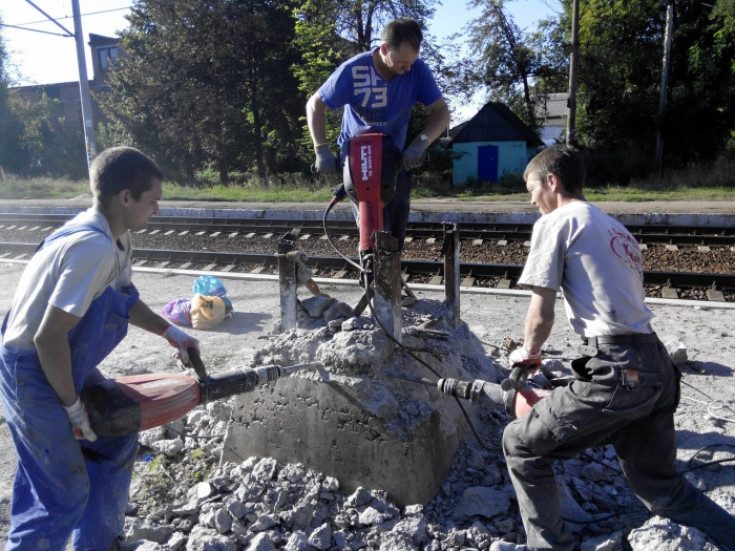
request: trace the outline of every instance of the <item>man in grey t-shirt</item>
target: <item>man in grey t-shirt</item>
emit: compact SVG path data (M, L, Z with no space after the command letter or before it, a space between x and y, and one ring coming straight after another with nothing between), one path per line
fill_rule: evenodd
M582 356L572 361L575 378L568 386L556 388L526 415L507 424L503 437L503 448L527 536L526 546L502 541L491 544L491 551L572 550L578 546L565 524L552 465L555 460L575 457L591 446L612 443L631 489L652 513L704 530L722 549L735 550L735 519L685 480L675 469L676 450L673 414L679 399L679 372L650 326L651 313L644 303L642 254L634 238L622 225L584 200L585 167L579 151L563 146L553 146L540 152L527 166L524 177L533 204L537 205L542 215L534 226L529 256L518 284L531 289L532 295L525 322L524 346L512 352L510 360L532 370L541 364L540 352L553 327L556 296L561 289L569 322L583 340Z

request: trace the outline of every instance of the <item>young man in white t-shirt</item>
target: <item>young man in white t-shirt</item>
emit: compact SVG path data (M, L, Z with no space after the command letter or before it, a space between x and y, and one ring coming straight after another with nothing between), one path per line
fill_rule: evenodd
M117 147L102 151L90 166L90 184L95 204L46 238L30 260L18 284L12 305L3 323L0 351L0 388L7 422L18 453L18 467L14 483L9 535L5 550L63 549L72 534L75 550L111 551L118 549L124 527L124 515L137 447L137 435L118 436L96 435L79 396L82 389L105 378L97 366L126 335L128 322L167 339L184 363L188 365L188 349L198 349L198 342L153 312L140 298L132 282L130 231L140 230L159 209L164 176L154 161L133 147Z
M644 301L642 254L637 242L622 224L584 200L585 167L580 152L565 146L553 146L540 152L527 166L524 177L532 201L543 215L534 225L530 251L519 284L533 291L526 318L524 345L510 354L511 361L532 370L540 365L542 346L551 333L557 292L562 291L566 313L572 327L583 340L582 356L571 363L576 377L568 386L556 388L526 415L507 424L503 437L503 448L527 536L527 545L494 541L490 551L571 550L579 548L563 520L559 489L552 470L553 461L577 456L590 446L611 443L616 451L625 477L636 496L654 513L703 530L724 549L735 550L735 519L685 480L675 469L676 449L673 415L679 400L679 372L649 324L652 316Z

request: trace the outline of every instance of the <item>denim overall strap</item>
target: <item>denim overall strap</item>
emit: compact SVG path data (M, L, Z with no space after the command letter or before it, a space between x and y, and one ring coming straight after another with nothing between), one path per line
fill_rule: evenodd
M129 312L138 300L139 296L135 287L131 285L127 294L116 291L111 287L107 287L102 294L93 300L84 316L69 334L75 389L79 393L96 367L121 341L127 334ZM37 251L52 241L85 231L97 232L109 238L108 234L100 227L90 223L86 223L73 226L62 227L44 239L39 245Z

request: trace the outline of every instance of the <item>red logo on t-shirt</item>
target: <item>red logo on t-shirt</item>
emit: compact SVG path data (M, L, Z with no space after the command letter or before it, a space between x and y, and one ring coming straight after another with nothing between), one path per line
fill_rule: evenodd
M643 258L637 242L633 236L626 232L623 232L615 228L609 228L609 232L611 236L610 245L611 249L615 255L622 259L630 268L642 274L643 268Z

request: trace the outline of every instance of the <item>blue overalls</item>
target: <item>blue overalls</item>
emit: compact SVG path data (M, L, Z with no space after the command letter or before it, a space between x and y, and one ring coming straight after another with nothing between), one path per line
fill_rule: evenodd
M74 549L78 551L104 551L124 530L124 516L137 448L137 434L122 436L99 435L96 442L74 439L68 418L59 399L44 375L36 352L1 346L0 387L7 421L18 453L18 464L14 482L10 529L5 551L63 550L72 532ZM74 384L77 391L104 378L97 366L126 335L130 310L138 300L138 291L132 285L122 293L109 287L93 301L84 316L69 334ZM39 245L82 231L95 231L107 235L103 230L90 224L60 229ZM5 334L7 314L1 331Z

